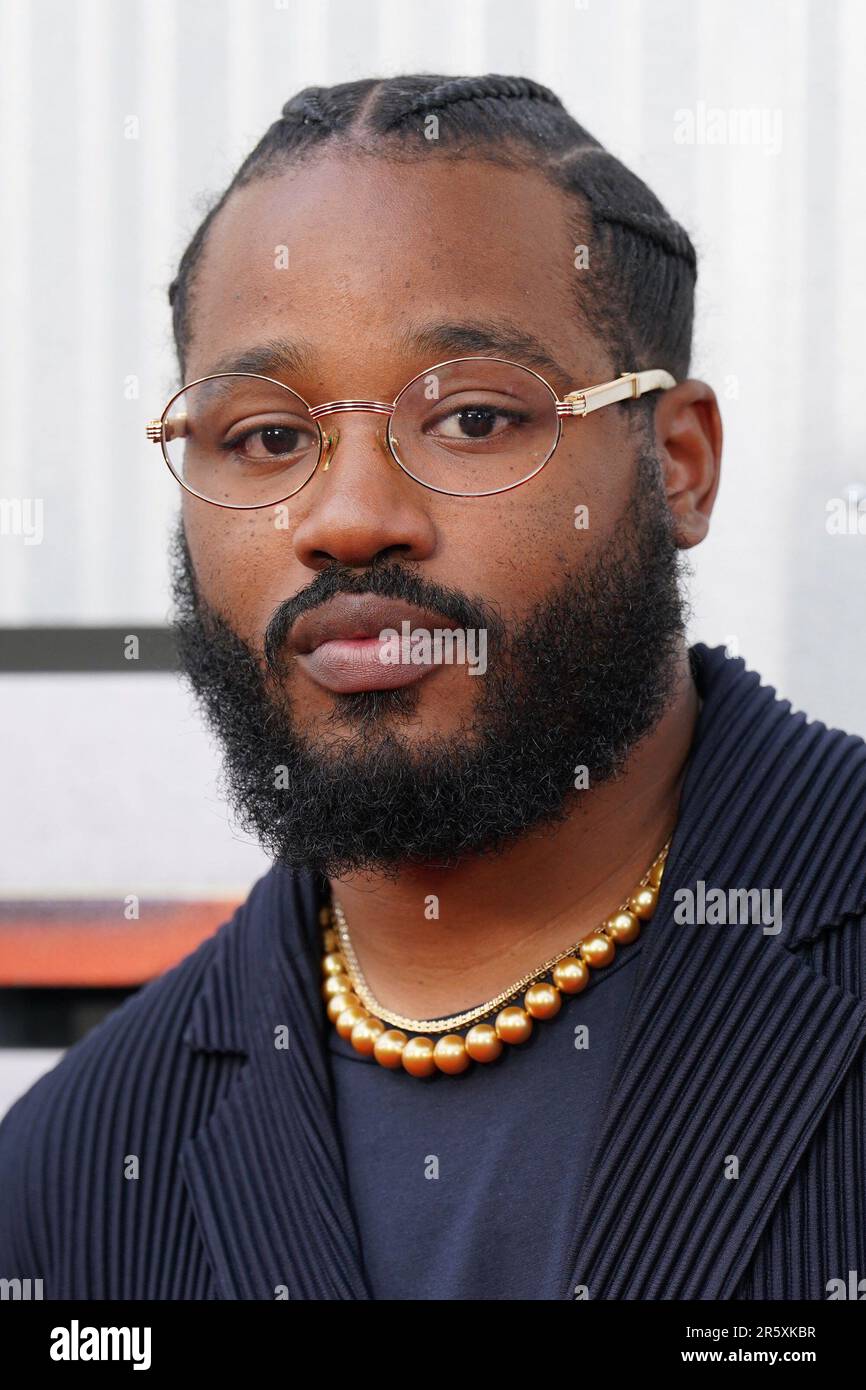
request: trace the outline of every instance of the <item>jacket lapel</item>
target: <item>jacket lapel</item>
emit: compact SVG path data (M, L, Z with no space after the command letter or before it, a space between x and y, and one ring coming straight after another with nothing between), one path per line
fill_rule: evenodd
M692 651L695 671L704 702L656 914L646 934L633 998L621 1036L602 1129L585 1181L572 1253L572 1296L594 1299L731 1299L778 1198L866 1037L866 1004L819 975L797 953L798 948L866 902L866 873L855 839L861 833L865 745L860 740L807 722L721 649ZM783 926L778 935L764 933L761 925L679 925L674 916L683 887L698 893L698 881L712 887L781 889ZM816 854L839 857L840 873L816 876Z
M274 870L258 883L230 931L223 930L208 985L197 1000L186 1041L205 1050L227 1050L231 1020L244 1019L246 1061L202 1129L183 1146L181 1166L222 1299L368 1299L335 1120L323 1036L323 1012L316 969L319 954L310 938L299 944L296 924L316 921L317 886L313 878Z

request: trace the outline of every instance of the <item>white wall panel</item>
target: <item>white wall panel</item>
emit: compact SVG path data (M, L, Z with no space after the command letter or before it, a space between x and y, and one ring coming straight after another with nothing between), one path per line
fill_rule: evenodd
M0 898L123 898L128 894L157 898L240 900L269 864L263 852L234 825L219 789L218 757L187 692L173 675L129 673L90 675L7 675L0 679L0 706L4 728L16 731L3 746L3 795L0 799Z

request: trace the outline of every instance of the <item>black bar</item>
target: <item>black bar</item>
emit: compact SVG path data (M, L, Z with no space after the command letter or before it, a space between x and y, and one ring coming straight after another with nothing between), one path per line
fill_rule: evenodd
M0 988L0 1067L3 1061L2 1050L6 1048L66 1048L78 1041L130 996L139 986L116 987L36 987L28 986Z
M71 673L136 672L171 672L179 669L173 630L167 626L150 626L131 621L124 626L98 627L66 626L0 627L0 673Z
M3 1369L18 1364L17 1383L28 1385L35 1373L64 1385L77 1369L90 1385L130 1378L132 1385L152 1383L144 1376L137 1383L133 1358L163 1386L169 1373L197 1377L198 1384L235 1379L260 1384L264 1365L285 1366L287 1383L293 1384L299 1339L310 1337L310 1310L292 1309L290 1292L275 1293L272 1303L223 1300L193 1303L91 1301L74 1303L34 1298L34 1270L0 1269L7 1282L7 1301L0 1302ZM586 1347L592 1348L593 1365L605 1370L665 1375L673 1369L700 1369L708 1364L743 1365L759 1368L753 1384L772 1384L773 1377L762 1378L760 1368L806 1367L802 1383L843 1383L850 1379L862 1353L862 1311L847 1304L820 1302L772 1303L715 1302L685 1303L657 1302L559 1303L559 1312L543 1330L572 1340L578 1354L577 1380L587 1363ZM444 1379L456 1370L481 1371L491 1363L462 1354L456 1362L449 1339L431 1339L428 1316L416 1326L420 1336L431 1341L424 1354L433 1376ZM99 1328L126 1330L127 1360L84 1360L83 1342L99 1349ZM376 1322L373 1308L357 1326L363 1336ZM517 1312L509 1315L508 1333L525 1331ZM538 1310L525 1330L530 1338L537 1336ZM53 1359L51 1349L76 1357L74 1361ZM498 1320L490 1329L494 1337L507 1335ZM332 1329L334 1315L329 1315L321 1331ZM393 1326L393 1315L388 1315L382 1332ZM695 1359L684 1360L684 1353L700 1353ZM717 1339L710 1334L717 1327L724 1335Z

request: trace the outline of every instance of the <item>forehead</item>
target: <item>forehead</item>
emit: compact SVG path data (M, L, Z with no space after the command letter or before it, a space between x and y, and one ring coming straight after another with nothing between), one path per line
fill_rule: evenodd
M574 204L537 171L505 168L473 159L447 160L438 156L396 164L366 155L329 153L236 191L212 224L196 273L187 358L187 379L220 369L228 360L273 341L297 342L303 351L292 377L314 390L350 373L352 390L398 388L407 375L450 353L436 348L435 334L413 344L408 329L441 323L500 324L516 330L513 355L546 372L556 388L568 389L575 374L598 358L598 348L578 319L574 276L588 273L574 268ZM465 351L485 350L466 339Z

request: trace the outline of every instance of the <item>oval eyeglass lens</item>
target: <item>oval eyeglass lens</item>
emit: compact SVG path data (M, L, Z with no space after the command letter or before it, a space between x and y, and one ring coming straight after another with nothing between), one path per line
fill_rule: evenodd
M302 400L286 386L260 378L223 374L190 385L173 400L164 419L164 448L171 468L178 480L196 494L220 505L244 508L269 505L285 499L310 479L320 455L320 432Z
M429 486L455 494L478 495L508 488L532 476L547 461L557 442L560 428L553 393L531 370L495 359L471 358L445 364L411 382L399 396L388 428L392 447L408 473Z

